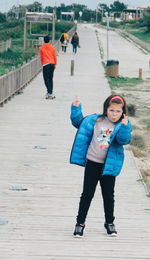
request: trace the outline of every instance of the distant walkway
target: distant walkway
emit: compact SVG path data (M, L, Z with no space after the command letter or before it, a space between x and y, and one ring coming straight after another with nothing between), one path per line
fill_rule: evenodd
M114 238L107 237L103 228L104 217L101 196L98 188L88 215L85 232L85 237L81 239L74 239L72 235L74 227L82 185L83 173L84 168L69 164L69 157L71 148L76 131L70 124L70 106L76 94L83 103L83 111L85 115L95 112L101 112L103 100L111 93L101 63L95 32L83 25L78 30L81 47L78 51L77 55L73 55L70 45L65 55L60 53L58 57L58 66L55 72L55 81L54 85L56 100L44 100L45 89L41 73L28 87L24 89L24 93L17 96L0 109L0 219L8 220L8 224L0 225L0 259L5 260L110 260L139 260L150 259L150 200L147 196L145 188L141 182L138 170L131 152L127 150L125 164L121 175L117 178L116 189L116 204L115 211L116 219L115 223L118 231L118 237ZM75 59L75 67L74 76L70 76L70 67L71 59ZM19 185L26 189L25 191L16 191L11 189Z
M143 49L139 46L130 40L130 41L120 36L116 31L112 31L110 30L108 35L109 57L110 60L118 60L119 62L119 75L125 77L139 77L139 68L142 68L142 72L143 79L150 78L150 66L149 68L150 55L147 51L141 50ZM104 50L104 60L106 60L107 54L107 31L101 28L96 28L98 31L98 36L101 42L101 44ZM88 26L91 27L91 25Z

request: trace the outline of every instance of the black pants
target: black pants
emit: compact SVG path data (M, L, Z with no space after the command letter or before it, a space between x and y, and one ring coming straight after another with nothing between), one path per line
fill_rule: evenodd
M67 48L67 46L63 45L62 47L62 51L65 52L66 52Z
M77 44L73 44L73 52L76 53L77 51L77 47L78 45Z
M53 77L55 66L54 64L49 64L44 66L43 67L43 76L46 88L47 88L47 93L52 94L53 92Z
M104 209L105 215L105 222L109 223L113 223L114 219L115 219L114 214L114 194L115 178L114 176L106 175L102 176L102 174L103 164L94 162L88 160L85 169L84 177L83 192L81 195L80 200L78 214L77 219L77 223L82 224L86 223L85 222L86 218L91 202L95 192L98 181L100 182L101 189L103 200Z

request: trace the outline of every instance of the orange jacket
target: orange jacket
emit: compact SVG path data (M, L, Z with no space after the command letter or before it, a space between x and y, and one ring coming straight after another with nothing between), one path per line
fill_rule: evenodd
M56 65L57 63L57 56L56 51L54 45L53 47L50 43L46 43L44 44L39 48L40 58L42 65L48 64L52 64Z
M63 33L64 39L65 40L69 41L67 40L69 40L69 36L68 33Z

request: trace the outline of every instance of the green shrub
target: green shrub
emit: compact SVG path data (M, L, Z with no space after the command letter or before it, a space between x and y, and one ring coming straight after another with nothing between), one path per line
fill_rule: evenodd
M0 23L2 23L6 22L6 15L0 12Z
M23 60L27 62L29 60L34 56L35 56L35 51L33 49L30 49L26 50L23 54Z
M61 33L65 31L69 31L72 28L73 24L74 23L61 23L57 22L55 26L55 38L58 39L60 37ZM33 34L37 34L46 35L47 33L47 25L46 23L43 23L39 24L33 24L32 27L32 32ZM49 24L48 25L48 33L51 39L52 35L52 23L51 23ZM28 37L31 38L36 37L31 35ZM28 29L29 31L29 26Z
M132 86L137 85L137 84L142 82L142 79L136 78L120 77L116 78L108 77L108 80L110 84L110 87L119 87Z
M120 22L112 21L114 22L110 22L109 25L111 27L117 28L120 27Z
M14 39L16 38L20 38L22 35L22 31L20 30L15 30L17 31L10 32L10 37Z
M17 49L16 50L8 49L8 50L2 53L0 53L0 61L1 59L4 64L8 64L14 66L18 65L16 64L21 64L23 61L22 53L21 50Z
M134 24L138 22L135 20L127 20L125 21L124 22L124 23L129 24Z
M136 110L136 106L133 104L128 104L127 106L128 114L129 116L133 116L134 118Z
M145 15L143 19L146 26L147 27L147 31L150 32L150 16L149 15Z
M59 31L61 33L65 31L68 31L73 27L73 23L56 23L56 31Z
M22 20L12 20L9 22L7 22L0 24L0 30L4 30L4 29L8 30L10 28L14 28L19 25L22 25L23 27L24 21Z

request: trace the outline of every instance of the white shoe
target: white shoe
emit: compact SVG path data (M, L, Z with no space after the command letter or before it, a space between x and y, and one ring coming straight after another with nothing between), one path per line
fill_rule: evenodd
M55 99L57 97L53 94L46 94L45 99Z
M49 94L47 92L45 95L45 99L48 99Z

